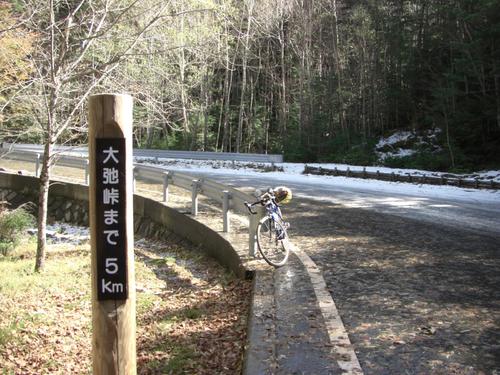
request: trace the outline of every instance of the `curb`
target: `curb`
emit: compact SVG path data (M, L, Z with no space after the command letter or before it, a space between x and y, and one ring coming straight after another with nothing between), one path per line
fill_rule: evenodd
M288 374L364 374L334 302L328 290L320 270L306 253L295 247L286 266L256 271L253 283L252 300L248 318L247 341L243 367L243 375Z
M259 375L271 373L275 356L275 347L274 342L276 338L276 329L274 319L274 312L275 306L274 297L273 270L259 270L254 273L252 289L252 300L248 318L247 339L247 346L245 352L243 368L243 374L250 375Z

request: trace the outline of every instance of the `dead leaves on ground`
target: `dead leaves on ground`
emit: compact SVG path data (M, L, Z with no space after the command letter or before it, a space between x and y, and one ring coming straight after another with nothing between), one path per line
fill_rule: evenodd
M241 372L251 286L249 282L232 278L215 262L177 247L173 248L163 244L142 241L136 249L137 281L139 287L137 294L137 358L139 374L212 374L232 374ZM2 370L9 374L91 374L91 309L89 275L83 281L80 273L76 273L80 283L86 287L86 291L75 291L73 282L68 282L69 288L59 284L47 290L29 289L19 293L5 293L0 279L0 358ZM68 253L67 262L74 261L73 256Z

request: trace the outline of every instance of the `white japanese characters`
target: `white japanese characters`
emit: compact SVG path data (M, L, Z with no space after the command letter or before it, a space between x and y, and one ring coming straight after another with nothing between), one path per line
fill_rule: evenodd
M96 159L98 164L96 169L97 173L98 185L97 197L100 201L97 220L100 224L98 245L99 249L99 263L98 282L100 299L121 299L126 298L126 281L125 270L126 258L124 239L125 235L123 221L120 220L120 215L123 215L125 197L120 195L126 193L123 189L124 182L124 160L121 155L123 151L116 139L98 139L97 155Z
M104 157L103 162L104 165L102 177L103 181L103 185L117 185L120 183L119 174L119 170L115 167L119 164L119 160L117 157L119 154L119 150L114 150L112 146L107 149L103 150ZM119 189L109 186L111 187L103 189L103 203L106 205L111 205L113 208L104 210L104 222L106 226L110 226L114 224L118 224L118 220L116 220L119 214L119 210L115 210L113 206L118 206L120 200ZM114 240L120 237L119 229L106 229L104 232L107 243L111 245L115 245L118 243Z
M103 150L103 152L106 156L106 157L103 161L104 165L105 164L111 159L113 160L115 164L119 164L119 159L114 155L117 154L117 155L119 154L119 150L114 150L111 145L107 150Z
M103 203L106 204L118 204L119 202L119 190L115 188L105 188L103 191Z
M105 210L104 213L104 223L107 225L118 224L118 219L117 221L118 215L118 211L113 209L109 209L111 210Z

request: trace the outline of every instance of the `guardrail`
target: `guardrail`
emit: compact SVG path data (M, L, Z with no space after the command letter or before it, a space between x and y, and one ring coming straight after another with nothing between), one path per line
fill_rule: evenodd
M186 151L163 150L147 149L139 149L135 148L133 152L134 157L139 157L157 159L163 158L168 159L183 159L206 160L236 161L245 162L270 163L273 164L283 162L283 155L275 154L236 153L216 152ZM12 151L33 151L43 153L43 146L32 144L2 143L2 148ZM86 145L78 146L69 146L55 145L53 151L69 153L76 155L85 156L88 149Z
M198 215L198 196L202 195L219 203L222 210L223 232L230 232L231 211L248 216L249 220L249 255L253 257L255 253L256 240L255 235L257 226L262 214L256 215L249 215L244 203L246 201L253 201L255 198L248 194L206 178L197 178L193 175L151 166L138 165L134 164L134 192L137 178L163 185L163 202L167 203L169 199L169 186L172 185L191 192L191 214L194 216ZM29 150L17 150L11 151L0 148L0 157L3 158L35 163L35 176L39 178L43 153ZM89 184L89 177L88 158L81 156L71 156L60 154L55 157L55 165L81 169L85 169L85 185Z
M332 169L328 169L320 167L313 167L305 165L304 174L310 174L351 177L369 179L374 179L386 181L439 185L448 185L460 187L482 189L500 189L500 183L496 182L493 180L481 180L477 178L472 179L457 175L452 175L450 174L438 176L428 175L424 174L420 175L413 175L409 173L404 175L393 173L395 172L389 173L377 171L373 172L367 171L365 167L361 170L352 170L348 168L344 170L336 168Z

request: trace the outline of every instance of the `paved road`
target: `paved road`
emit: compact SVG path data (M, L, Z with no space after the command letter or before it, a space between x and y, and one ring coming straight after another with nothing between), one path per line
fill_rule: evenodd
M322 202L329 202L352 208L359 208L381 213L391 214L406 218L412 218L420 221L469 230L484 234L500 235L500 198L495 201L493 197L489 202L484 202L474 199L474 191L471 195L471 201L460 198L455 199L443 197L447 188L435 187L444 192L430 197L423 194L407 194L396 192L398 183L388 183L392 188L387 192L369 187L365 188L358 188L335 186L329 177L326 183L321 183L321 178L313 176L309 178L305 177L300 181L290 181L285 177L268 177L264 174L256 176L243 176L239 174L217 173L217 180L237 188L260 188L284 184L292 189L295 197L308 198ZM209 172L195 172L187 169L186 172L209 178L214 176Z
M393 188L387 193L370 189L338 187L311 177L310 182L290 181L262 176L246 176L218 173L217 179L235 187L248 189L285 184L293 189L296 199L284 210L286 217L291 223L293 241L312 258L323 274L328 290L333 297L363 369L368 374L421 374L426 373L455 374L500 373L500 247L500 202L467 201L459 196L454 199L444 198L438 194L429 197L399 193ZM295 282L292 276L286 282Z
M287 210L293 229L293 240L310 255L321 271L346 327L365 374L489 374L500 373L500 235L484 234L429 222L357 208L347 208L339 205L309 200L304 203L313 215L304 215L300 206L292 206Z

